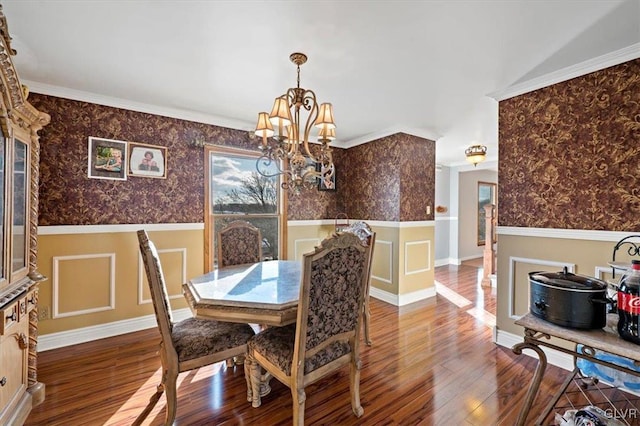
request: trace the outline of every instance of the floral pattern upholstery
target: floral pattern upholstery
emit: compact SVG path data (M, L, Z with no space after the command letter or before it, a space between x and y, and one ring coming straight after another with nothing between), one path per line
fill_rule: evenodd
M296 325L292 324L282 327L275 327L269 328L261 332L248 342L248 352L255 351L262 354L287 375L291 374L293 356L295 339ZM312 356L306 359L304 363L304 374L307 374L337 358L349 353L351 349L348 344L341 342L336 342Z
M261 247L262 241L260 230L249 223L244 221L234 221L218 233L219 254L218 263L220 267L240 264L260 262L262 255Z
M254 335L253 329L247 324L237 324L204 319L190 318L174 324L171 335L172 341L180 361L186 361L240 346L246 344L247 340Z
M371 245L370 249L368 263L369 261L368 270L366 271L367 277L367 283L365 292L364 311L363 310L364 318L364 336L366 344L370 346L372 343L370 337L369 325L370 321L370 316L369 297L370 289L371 271L373 256L373 252L375 244L375 233L367 223L362 221L357 221L341 230L341 232L349 232L354 234L360 238L361 242L365 247Z
M163 340L170 340L177 353L179 362L193 359L247 344L247 340L255 334L252 328L247 324L222 322L213 320L190 318L174 323L164 276L155 245L149 240L145 231L138 231L138 235L152 298L157 319Z
M335 335L354 330L357 326L358 316L359 297L362 290L362 278L366 264L366 251L359 251L352 247L331 250L324 256L312 262L309 296L309 308L307 321L306 350L311 349Z
M308 311L306 318L301 319L306 322L305 349L309 351L336 335L356 330L358 323L360 298L363 294L363 283L362 278L367 262L368 251L359 250L353 246L335 248L311 262L310 281L302 284L309 287ZM248 341L248 353L258 352L290 376L293 359L296 331L296 323L288 326L268 328ZM344 341L337 341L304 360L304 375L354 350ZM353 244L361 244L351 233L332 238L350 238ZM301 299L299 307L300 310L303 302Z

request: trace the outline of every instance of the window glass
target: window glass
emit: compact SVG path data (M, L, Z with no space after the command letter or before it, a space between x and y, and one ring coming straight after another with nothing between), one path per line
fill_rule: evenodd
M12 273L26 267L27 210L27 203L26 193L27 177L26 173L27 159L27 149L26 144L15 139L14 152L13 183L13 216L12 239Z
M4 249L5 245L5 238L4 219L5 215L4 206L5 184L5 140L4 136L0 135L0 246L0 278L5 278L6 276L4 268L5 262L5 257L4 259L5 251Z
M216 265L217 248L216 233L229 223L235 220L244 220L252 224L261 230L263 240L262 245L263 258L266 260L277 259L279 251L279 215L280 211L279 200L279 180L277 176L266 177L258 173L256 167L257 156L234 154L226 152L211 152L210 159L211 192L210 197L213 220L214 246L212 251ZM272 164L266 169L267 173L277 174L276 164Z

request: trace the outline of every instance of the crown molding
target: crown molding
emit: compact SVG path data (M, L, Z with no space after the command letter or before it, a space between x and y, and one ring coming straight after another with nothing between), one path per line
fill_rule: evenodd
M88 92L26 80L22 80L23 84L27 85L30 92L101 105L109 107L118 108L145 113L195 122L244 131L253 131L255 124L239 120L187 110L165 107L149 104ZM340 142L337 140L331 142L330 146L340 148L336 145ZM316 144L320 142L314 140L308 142Z
M30 92L73 100L129 110L196 122L245 131L253 129L253 123L193 111L154 105L88 92L27 80L21 80L27 86ZM364 136L346 141L335 140L329 145L333 147L346 149L398 133L403 133L430 140L435 141L442 136L428 130L401 126L395 126L381 131L368 134ZM309 141L314 144L318 141Z
M640 58L640 42L627 47L577 64L521 83L515 84L503 90L499 90L487 95L497 101L504 100L564 81L619 64L635 59Z
M234 129L246 131L253 129L253 125L247 122L193 111L154 105L113 97L57 86L26 80L21 81L28 86L30 92L96 104L110 107L119 108L156 115L208 124Z
M375 132L356 138L341 142L340 147L346 149L359 145L399 133L403 133L422 138L435 141L442 136L425 129L413 128L401 126L395 126Z

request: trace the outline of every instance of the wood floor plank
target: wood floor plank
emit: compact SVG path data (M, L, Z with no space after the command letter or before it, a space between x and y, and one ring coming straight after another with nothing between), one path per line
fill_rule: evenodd
M479 268L464 264L436 268L436 279L450 290L471 301L472 305L461 308L441 295L402 307L397 307L372 298L371 348L362 344L362 370L360 392L364 415L358 420L351 411L347 368L308 387L305 418L308 425L441 425L482 426L514 423L537 361L527 356L517 356L508 349L492 344L492 329L479 318L468 313L470 307L495 314L495 289L479 286ZM160 363L157 352L159 337L157 330L152 329L40 353L38 377L46 386L46 400L32 411L25 425L32 426L130 425L155 391L160 378ZM219 364L180 374L176 425L290 425L292 411L290 390L275 380L271 380L272 392L263 398L261 407L253 409L246 399L246 386L242 367ZM553 389L568 373L550 365L534 410L540 411L549 399ZM162 397L147 419L145 425L163 425L165 401Z

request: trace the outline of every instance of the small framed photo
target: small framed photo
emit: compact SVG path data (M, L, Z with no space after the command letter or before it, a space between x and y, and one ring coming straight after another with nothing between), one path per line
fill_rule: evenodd
M127 142L115 140L93 137L89 137L88 146L88 177L102 179L123 180L127 179L126 167L127 161Z
M334 168L327 169L323 167L321 163L316 163L316 171L320 172L321 175L318 179L318 190L323 191L336 191L336 172Z
M130 176L157 178L167 178L167 147L130 142L129 145L129 168L128 172Z

